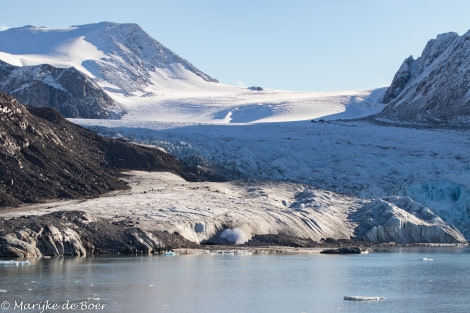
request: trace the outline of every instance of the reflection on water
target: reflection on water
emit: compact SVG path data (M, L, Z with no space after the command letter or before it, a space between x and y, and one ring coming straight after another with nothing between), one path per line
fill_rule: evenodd
M2 312L30 311L34 312L97 312L303 312L468 312L469 297L466 292L470 287L470 257L469 248L448 248L397 248L389 252L360 255L340 255L300 254L214 256L208 255L185 255L174 257L150 256L122 257L68 257L30 259L31 266L0 266L1 281L0 286ZM384 296L387 300L359 302L342 300L345 295ZM37 304L33 310L25 306ZM423 262L424 257L435 260ZM3 307L5 302L9 304L10 308ZM53 309L54 303L61 308Z

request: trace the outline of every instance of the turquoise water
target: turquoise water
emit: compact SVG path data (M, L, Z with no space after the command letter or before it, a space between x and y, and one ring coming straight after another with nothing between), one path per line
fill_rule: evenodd
M0 266L0 312L175 312L418 312L470 312L470 249L461 247L443 248L398 248L388 252L353 255L291 254L218 256L206 255L115 257L103 257L32 259L30 266ZM360 302L343 300L344 295L383 296L387 300ZM430 257L433 261L422 261Z

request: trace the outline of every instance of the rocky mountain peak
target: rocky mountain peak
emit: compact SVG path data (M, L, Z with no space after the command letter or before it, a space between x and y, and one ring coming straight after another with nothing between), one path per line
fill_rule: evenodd
M450 32L438 36L428 42L420 57L415 60L411 57L407 58L400 67L384 97L383 102L388 104L383 111L374 117L378 119L411 124L446 125L460 125L467 124L470 120L470 94L466 91L470 90L470 78L468 74L470 70L470 33L460 36L456 33Z
M101 23L96 25L103 27L95 29L95 36L85 36L86 40L95 45L101 50L105 52L105 57L89 64L85 66L91 69L95 68L97 77L109 82L118 87L120 92L127 93L131 93L137 91L144 91L146 86L153 84L152 78L153 74L159 69L165 70L170 79L179 79L183 80L187 79L185 75L178 71L178 67L181 67L205 81L210 82L218 82L217 80L205 74L196 68L186 60L182 58L164 46L145 32L138 24ZM116 65L120 72L120 77L116 77Z
M56 109L63 115L68 118L117 118L125 111L109 96L91 79L73 67L63 68L58 68L48 64L43 64L35 66L27 66L19 67L11 65L0 60L0 91L11 94L22 103L32 106L39 107L52 107Z
M421 58L422 68L429 66L441 56L447 50L454 40L459 37L457 33L453 32L449 32L447 33L440 34L434 39L429 40L424 49L422 53Z

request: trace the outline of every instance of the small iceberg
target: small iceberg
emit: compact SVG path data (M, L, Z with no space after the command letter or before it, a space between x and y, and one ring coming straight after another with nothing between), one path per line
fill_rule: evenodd
M423 258L422 257L422 261L434 261L434 259L430 258L425 258L427 257Z
M11 260L7 261L0 261L0 266L28 266L32 264L28 261L16 261Z
M383 300L387 299L385 297L375 296L344 296L344 300L357 301L376 301Z
M253 252L252 251L244 250L238 250L234 252L234 254L239 255L253 255Z
M211 255L216 256L234 256L235 254L235 252L233 251L215 251L211 253Z
M6 293L8 291L6 290L0 289L0 293Z
M167 251L162 254L164 256L177 256L178 254L173 251Z

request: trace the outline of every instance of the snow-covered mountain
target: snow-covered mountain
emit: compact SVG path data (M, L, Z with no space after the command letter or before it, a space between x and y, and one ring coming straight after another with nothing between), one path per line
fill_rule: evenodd
M246 88L221 84L180 57L151 37L136 24L123 24L104 22L100 23L56 29L41 27L28 26L0 31L0 60L16 66L22 66L24 71L31 69L24 66L34 66L45 64L60 68L75 68L100 86L117 104L121 105L128 114L125 118L182 122L229 123L263 122L339 118L353 118L379 112L384 106L379 103L383 90L374 91L318 92L294 92L271 90L251 90ZM60 85L55 79L44 80L44 84L49 86ZM33 78L38 74L30 70L29 78L39 81L42 77ZM91 117L82 114L82 118Z
M105 89L127 95L158 92L158 83L168 80L178 80L190 84L198 79L209 82L216 82L216 80L208 76L152 38L136 24L122 24L107 22L83 25L57 29L30 26L8 29L0 33L0 58L16 66L48 64L58 67L74 67L94 79Z
M386 92L383 101L388 104L376 118L413 124L449 125L467 125L470 121L470 31L461 36L455 33L449 33L441 34L428 42L420 57L415 60L411 56L404 61L395 76L391 85Z

